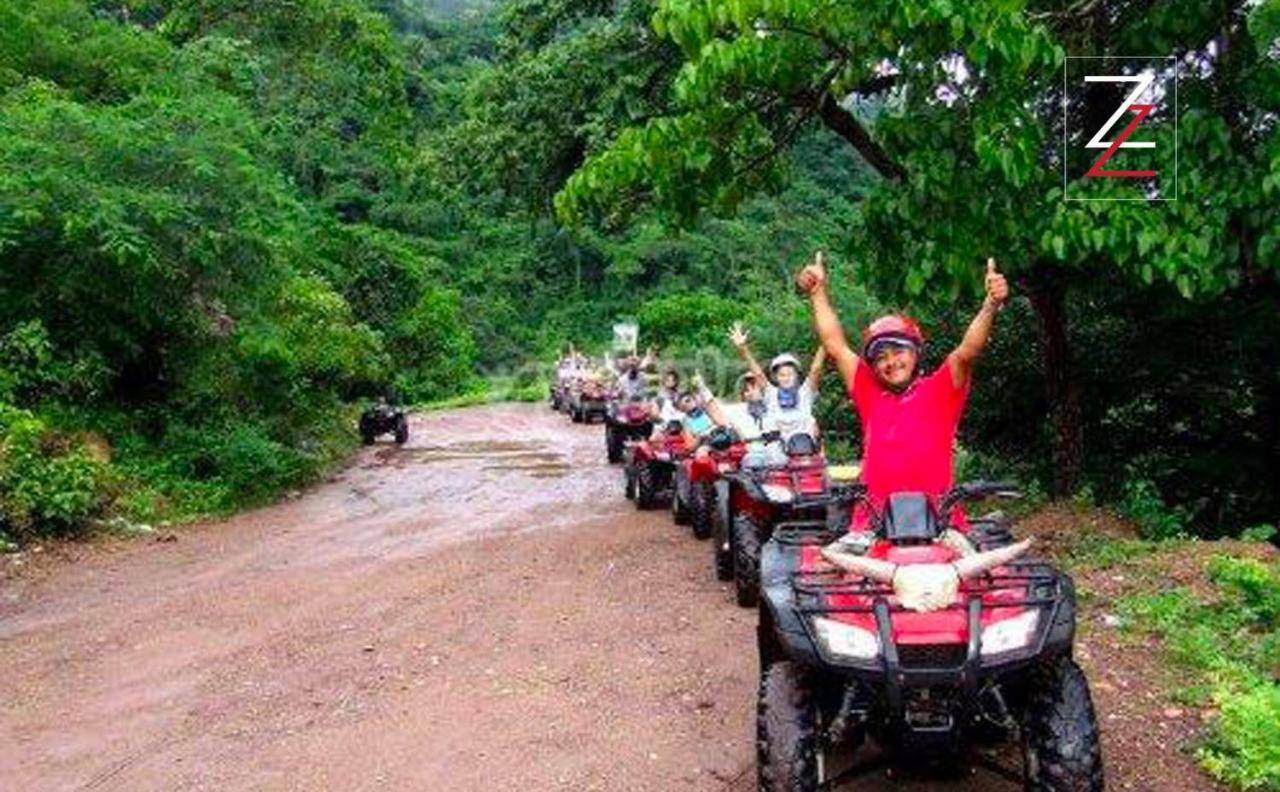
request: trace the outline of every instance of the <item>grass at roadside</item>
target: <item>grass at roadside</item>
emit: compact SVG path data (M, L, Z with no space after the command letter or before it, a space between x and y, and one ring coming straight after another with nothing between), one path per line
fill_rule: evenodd
M1177 539L1151 541L1085 529L1055 551L1063 564L1076 576L1082 601L1115 610L1124 631L1136 637L1157 636L1163 649L1161 658L1174 682L1167 693L1174 702L1206 711L1211 715L1195 755L1205 769L1219 780L1241 790L1280 790L1280 631L1280 554L1269 544L1234 541L1212 542Z
M548 398L547 384L541 380L523 383L511 377L495 377L483 382L481 387L473 391L445 399L412 405L413 410L424 411L432 411L465 407L486 404L509 402L537 402Z

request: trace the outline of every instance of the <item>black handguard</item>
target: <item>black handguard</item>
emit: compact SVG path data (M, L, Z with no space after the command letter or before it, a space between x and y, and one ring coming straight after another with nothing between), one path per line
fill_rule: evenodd
M961 502L981 500L988 497L1019 498L1023 496L1016 482L1002 481L974 480L969 482L963 482L955 486L940 499L939 506L939 511L944 514L951 508Z

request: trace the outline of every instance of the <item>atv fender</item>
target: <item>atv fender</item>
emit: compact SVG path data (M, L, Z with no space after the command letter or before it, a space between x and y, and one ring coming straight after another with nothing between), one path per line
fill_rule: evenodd
M1061 653L1070 654L1074 643L1074 635L1076 623L1076 601L1074 581L1067 573L1058 571L1061 596L1060 604L1053 613L1053 620L1046 634L1042 651L1044 653Z
M765 493L761 484L754 477L738 472L725 473L723 479L739 487L752 499L761 503L769 503L768 497Z
M794 548L785 548L775 541L768 541L762 549L760 574L762 615L767 612L769 622L773 628L772 640L763 635L759 636L758 643L761 653L768 653L770 662L786 659L794 660L806 666L820 666L820 659L797 607L791 582L798 570L799 555Z

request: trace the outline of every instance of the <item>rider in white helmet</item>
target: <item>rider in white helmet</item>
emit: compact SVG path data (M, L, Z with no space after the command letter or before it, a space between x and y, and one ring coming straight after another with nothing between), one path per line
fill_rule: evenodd
M825 360L825 349L820 346L815 354L804 382L800 381L801 362L791 353L779 354L769 363L769 377L751 353L748 334L740 323L735 323L730 332L730 340L737 349L758 381L765 383L763 396L766 408L784 441L794 434L806 433L817 439L817 427L812 408L818 392L822 368Z

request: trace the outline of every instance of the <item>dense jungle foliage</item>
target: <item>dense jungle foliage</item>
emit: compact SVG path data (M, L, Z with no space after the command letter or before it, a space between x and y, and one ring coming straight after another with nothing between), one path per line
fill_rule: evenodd
M975 310L982 257L1001 258L1022 294L1002 316L962 433L968 470L1007 473L1059 494L1075 492L1125 506L1155 536L1192 532L1211 537L1277 521L1280 502L1280 294L1276 282L1280 6L1266 3L1093 2L1124 35L1186 54L1222 41L1218 69L1188 85L1183 144L1191 201L1093 215L1100 234L1053 200L1054 167L1038 159L1040 128L993 121L1056 71L1073 22L1049 4L1014 2L967 7L949 2L836 4L807 0L710 4L688 0L439 0L9 0L0 7L0 543L68 531L115 514L150 522L256 503L312 478L352 446L352 404L381 392L420 403L482 391L495 376L529 386L565 342L603 350L614 319L632 316L666 356L730 376L725 328L743 318L761 355L815 344L788 273L820 246L832 251L837 300L851 327L885 306L910 309L926 323L937 360ZM954 48L987 65L993 86L966 105L890 105L857 120L874 145L855 146L829 92L861 90L867 64L895 54L906 40L924 62ZM823 403L825 424L855 445L857 428L832 378ZM761 29L753 21L815 31L802 42Z

